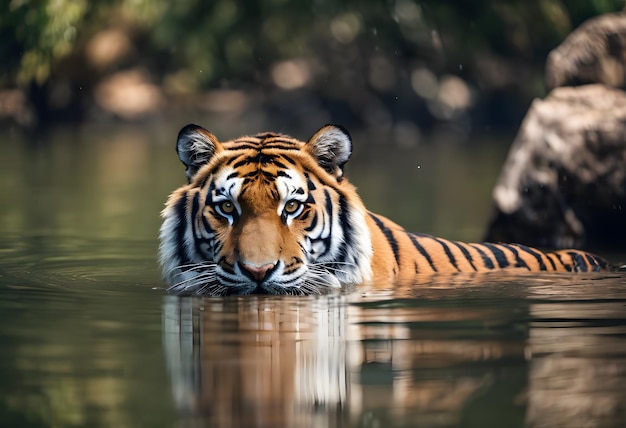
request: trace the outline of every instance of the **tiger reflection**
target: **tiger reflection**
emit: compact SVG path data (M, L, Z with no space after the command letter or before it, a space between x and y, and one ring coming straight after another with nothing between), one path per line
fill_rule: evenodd
M166 296L164 308L164 342L175 402L181 416L186 420L214 426L338 426L363 422L372 409L393 409L396 418L411 420L416 417L456 421L466 400L485 384L485 375L435 378L412 376L411 372L425 364L426 370L449 363L442 355L451 355L459 361L487 352L498 354L503 351L479 344L466 346L451 353L450 343L438 340L404 340L411 334L406 326L390 324L384 326L370 325L365 314L370 312L345 302L346 296L318 296L314 298L276 298L269 296L219 299ZM440 315L425 309L420 316L431 319Z
M219 426L273 426L277 425L300 426L313 415L301 411L321 406L331 410L344 406L347 398L346 341L344 306L334 303L334 299L298 300L273 300L260 298L233 299L167 298L164 313L166 350L176 404L179 410L194 417L207 418Z

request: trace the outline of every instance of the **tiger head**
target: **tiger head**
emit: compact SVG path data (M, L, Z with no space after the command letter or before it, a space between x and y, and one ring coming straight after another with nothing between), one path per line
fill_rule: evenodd
M171 194L162 215L163 221L160 233L160 260L164 275L173 293L216 295L260 293L279 294L304 294L319 293L348 284L358 284L370 279L372 250L369 231L365 219L366 211L354 188L343 176L343 167L351 155L352 145L349 133L339 126L329 125L322 128L306 143L283 135L267 133L221 142L210 132L196 125L188 125L179 132L176 152L186 168L188 183Z

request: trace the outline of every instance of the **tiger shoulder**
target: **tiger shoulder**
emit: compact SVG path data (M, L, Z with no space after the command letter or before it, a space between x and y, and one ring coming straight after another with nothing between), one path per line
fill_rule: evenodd
M542 271L569 272L599 271L610 269L609 263L597 256L580 250L545 252L519 244L493 243L466 243L410 232L385 217L368 211L353 186L344 175L344 167L352 152L352 141L348 132L339 125L325 125L306 142L284 135L268 132L221 142L206 129L192 124L183 128L178 135L176 149L186 171L187 183L171 194L162 213L163 220L160 232L160 263L170 291L177 294L222 295L259 293L299 295L324 292L350 285L418 280L422 274L506 271L514 273Z

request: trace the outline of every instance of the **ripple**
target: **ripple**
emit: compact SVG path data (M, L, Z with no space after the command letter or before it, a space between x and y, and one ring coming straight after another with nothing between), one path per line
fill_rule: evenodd
M69 288L101 285L105 284L109 287L116 285L145 285L150 284L160 286L159 272L156 260L156 243L151 240L141 240L98 238L83 238L71 236L52 237L48 236L25 236L7 235L0 240L0 266L1 284L8 287L60 287Z

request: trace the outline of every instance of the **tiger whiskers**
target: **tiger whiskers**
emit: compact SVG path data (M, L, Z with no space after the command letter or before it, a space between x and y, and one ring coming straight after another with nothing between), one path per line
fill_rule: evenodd
M205 294L207 290L216 295L223 294L225 287L218 282L215 270L216 263L195 263L178 266L170 270L168 274L171 278L182 277L183 279L172 284L168 289L169 292L199 294Z
M341 265L347 268L359 268L355 263L347 262L331 262L331 265L327 264L323 263L308 264L309 271L323 274L332 275L336 278L342 276L348 276L352 275L352 269L346 269L335 266L332 265Z
M203 262L201 263L193 263L182 265L175 266L165 273L166 276L173 275L181 275L185 273L190 271L194 271L206 269L215 269L218 264L211 262ZM177 274L173 272L178 271Z
M204 284L198 289L193 294L199 295L222 296L227 295L228 288L219 282L215 280L212 282L208 282Z
M213 273L203 273L190 278L185 279L174 284L168 288L168 291L175 291L179 292L184 291L193 291L194 293L198 293L200 289L206 288L206 287L218 282L216 280L216 275Z
M340 276L344 276L349 274L349 270L340 268L335 266L330 266L324 263L316 263L308 265L308 270L303 282L297 287L289 287L292 288L297 288L299 294L323 294L332 289L337 289L341 288L341 283ZM343 265L348 268L356 266L355 264L348 262L333 262L334 265Z

